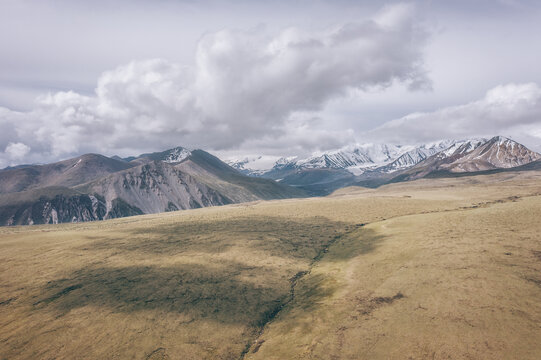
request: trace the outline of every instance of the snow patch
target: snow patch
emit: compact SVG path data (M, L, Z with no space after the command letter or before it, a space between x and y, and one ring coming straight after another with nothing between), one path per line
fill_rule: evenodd
M231 158L224 160L227 164L238 170L250 170L253 172L264 172L273 167L281 158L277 156L267 156L261 155L259 156L251 156L240 158Z
M162 161L168 163L178 163L182 161L191 155L191 151L188 151L190 150L184 148L178 147L179 148L172 149L166 156Z
M82 162L82 159L78 159L78 160L73 166L72 164L72 168L74 168Z

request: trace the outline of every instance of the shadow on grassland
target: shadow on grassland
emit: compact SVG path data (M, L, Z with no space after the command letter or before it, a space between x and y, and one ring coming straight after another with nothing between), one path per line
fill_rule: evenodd
M140 311L157 309L163 312L183 314L190 322L205 319L226 323L240 323L257 327L267 322L280 309L291 300L296 282L308 272L310 262L346 260L372 251L380 239L372 235L370 230L330 222L326 219L314 218L304 221L292 221L277 217L256 219L250 218L194 224L180 224L158 229L132 231L127 239L97 240L87 245L87 249L96 251L112 249L162 254L164 258L188 251L197 251L211 254L208 263L186 264L178 263L167 266L133 266L115 267L102 265L82 268L70 274L65 278L51 281L41 290L41 295L34 304L35 309L53 309L63 314L73 309L88 306L102 307L114 312L130 313ZM239 260L227 260L217 256L228 247L240 245L265 251L270 255L303 259L294 266L270 267L264 264L247 266L242 260L243 252L239 252ZM315 281L304 295L314 304L324 297L331 296L335 290L324 281Z
M186 264L173 267L139 266L121 267L102 267L79 269L68 278L52 281L43 289L41 299L34 303L34 309L51 308L66 313L71 310L89 305L107 308L113 312L133 313L138 311L158 309L170 313L182 313L190 322L198 319L211 318L216 321L228 323L232 322L250 324L259 322L264 313L276 307L288 293L288 285L271 287L238 280L236 264L224 264L220 266Z
M247 216L239 218L172 224L159 227L133 229L121 239L104 238L95 240L87 249L92 250L101 250L113 248L117 250L171 256L187 253L198 252L208 254L217 254L225 252L234 246L253 249L266 252L270 256L301 259L314 259L323 247L354 227L342 222L334 222L322 217L312 217L301 220L293 220L283 217Z
M367 254L375 250L380 243L385 239L385 236L379 234L373 229L362 227L360 227L352 231L346 233L341 236L340 241L335 242L330 253L325 255L324 261L341 261L350 259L362 255Z

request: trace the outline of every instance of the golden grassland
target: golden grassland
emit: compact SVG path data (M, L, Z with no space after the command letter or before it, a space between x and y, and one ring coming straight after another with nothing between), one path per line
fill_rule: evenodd
M261 202L143 216L92 223L0 228L0 359L471 359L539 359L541 353L541 173L530 172L420 181L385 186L377 190L358 188L341 189L329 197Z

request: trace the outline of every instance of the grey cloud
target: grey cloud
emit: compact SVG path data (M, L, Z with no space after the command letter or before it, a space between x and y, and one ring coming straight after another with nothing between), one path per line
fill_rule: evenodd
M388 122L377 128L364 134L365 138L375 139L397 143L415 143L432 141L442 139L456 139L477 136L505 135L524 140L531 146L536 147L541 143L541 89L536 83L526 83L524 84L511 84L501 85L489 90L482 99L467 104L443 108L433 112L416 113Z
M386 7L371 19L356 23L350 23L324 30L308 32L291 27L272 37L262 31L251 32L224 30L206 36L198 43L195 66L189 67L159 59L132 62L100 75L94 95L85 95L70 91L49 94L41 97L36 108L26 113L0 109L0 131L6 135L0 137L0 166L19 162L22 152L27 152L24 161L48 161L84 152L117 153L123 154L178 145L219 150L234 149L244 144L268 146L294 141L304 150L333 146L350 139L352 134L347 130L331 133L315 129L296 119L296 114L320 110L329 100L343 95L350 89L384 88L398 81L414 88L430 85L423 67L423 50L428 34L418 25L412 6L401 4Z

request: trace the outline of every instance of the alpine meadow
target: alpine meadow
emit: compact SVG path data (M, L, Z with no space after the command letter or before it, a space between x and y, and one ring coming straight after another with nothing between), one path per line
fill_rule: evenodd
M0 3L0 335L0 360L33 359L249 360L328 359L541 359L541 70L541 43L534 38L541 30L541 5L534 0L470 1L417 0L385 3L371 0L308 1L161 1L7 0Z

